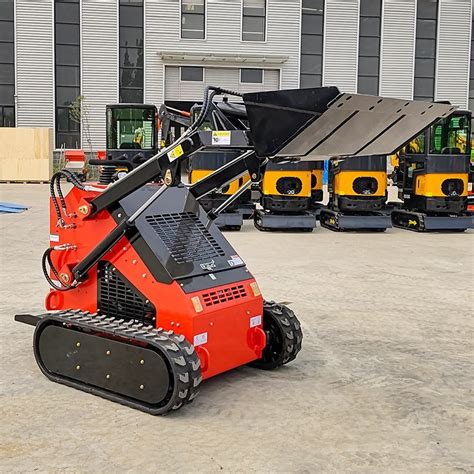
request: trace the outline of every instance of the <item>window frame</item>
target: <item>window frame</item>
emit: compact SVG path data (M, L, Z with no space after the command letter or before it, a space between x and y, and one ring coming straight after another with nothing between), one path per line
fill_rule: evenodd
M300 41L299 64L299 86L304 88L309 87L321 87L323 82L324 62L324 45L325 23L326 0L321 0L322 7L322 11L316 13L307 11L305 12L304 0L301 2L300 23ZM308 56L317 57L321 66L321 73L317 74L309 72L303 72L302 68L303 56ZM321 17L321 24L317 25L319 28L310 32L303 32L303 25L305 18ZM309 41L308 36L314 41L314 38L318 38L318 48L320 42L320 53L312 51L311 52L303 51L303 42ZM306 79L312 83L307 85L302 85L302 82L306 82Z
M5 8L9 10L7 17L1 19L1 23L8 25L12 37L10 37L0 40L0 44L5 45L10 45L5 47L5 52L10 50L11 58L5 58L5 60L0 61L0 67L4 67L6 72L4 80L0 83L0 87L4 87L6 91L12 90L13 94L7 93L8 97L11 98L10 102L6 101L0 101L0 127L16 127L16 71L15 30L16 26L15 17L15 0L10 0ZM13 117L13 121L7 124L6 126L7 116L10 121L10 117ZM7 115L6 108L9 112Z
M204 83L205 81L205 67L201 66L187 65L180 65L179 68L179 78L180 82L184 82L189 83L187 82L200 83ZM185 68L202 69L202 80L183 80L182 77L182 69Z
M358 26L358 44L357 67L357 92L363 94L380 95L381 73L380 75L381 63L382 31L384 7L383 0L361 0L359 9ZM366 32L362 33L362 25L365 19L378 19L378 34L368 33ZM361 69L361 64L370 62L370 60L377 60L377 68L368 68L363 71ZM377 11L368 12L363 6L371 5L375 5L375 1L378 1L377 7ZM368 51L366 48L366 43L372 47L376 44L377 46L376 51ZM365 86L372 81L377 84L375 90L370 87ZM364 44L364 48L360 47Z
M60 0L53 0L53 7L54 74L54 129L55 149L62 149L64 144L64 149L81 149L82 145L82 123L75 122L70 115L70 104L58 103L58 94L68 90L75 90L77 94L74 99L75 100L82 95L82 62L81 39L81 0L70 1ZM65 21L58 21L57 16L57 10L59 5L68 6L74 6L75 10L76 22L69 18ZM60 69L64 67L75 70L78 75L78 80L73 84L66 81L59 81L57 77ZM78 58L77 64L73 64L64 57L58 63L58 57L57 50L61 47L70 48L70 53L74 52L74 56ZM57 32L62 27L69 27L76 26L74 38L66 41L60 41ZM68 130L59 130L58 123L58 116L61 111L67 111L68 121Z
M239 84L242 85L264 85L265 77L265 69L261 68L243 67L239 68ZM242 81L242 71L244 71L245 70L256 70L261 71L261 82L250 82Z
M241 0L241 5L240 28L240 42L247 43L256 43L258 44L267 43L268 35L268 0L263 0L264 4L264 13L263 17L255 15L244 15L244 11L245 5L244 7L245 0ZM263 35L263 40L248 39L244 39L244 17L255 18L263 18L263 28L264 26Z
M434 18L420 11L422 7L422 1L417 2L417 6L415 20L415 34L414 57L413 82L413 99L415 100L434 101L436 93L436 69L438 50L438 39L440 4L440 0L436 0L436 15ZM435 21L434 37L427 37L424 33L420 35L421 28L418 26L424 21ZM429 60L433 61L433 70L432 75L420 74L419 65L418 67L419 61L424 61ZM425 95L426 90L422 90L423 94L417 93L417 83L420 84L424 80L429 80L433 82L433 87L430 95ZM423 45L427 46L428 42L432 42L434 49L432 56L422 55L420 50Z
M207 41L207 17L208 9L207 0L203 0L203 5L204 9L203 13L192 13L190 15L203 16L203 38L193 38L183 37L183 24L182 22L184 13L183 6L183 0L179 0L179 40L194 41Z
M142 0L134 4L132 4L118 0L118 103L132 103L143 104L145 100L145 1ZM140 72L141 76L141 85L137 86L123 83L122 78L125 71L129 71L131 74ZM135 11L140 10L141 16L141 25L131 24L126 19L125 12L131 9ZM125 31L139 33L135 38L138 44L126 45L123 34ZM124 58L127 53L133 52L137 59L134 64L126 67L122 61L122 54ZM123 98L128 94L138 94L140 100L132 102Z

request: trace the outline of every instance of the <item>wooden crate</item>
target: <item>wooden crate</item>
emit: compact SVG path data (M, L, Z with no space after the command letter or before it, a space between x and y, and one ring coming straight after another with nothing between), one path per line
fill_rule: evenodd
M37 181L48 181L52 175L53 165L53 132L51 128L0 128L0 181L20 182Z

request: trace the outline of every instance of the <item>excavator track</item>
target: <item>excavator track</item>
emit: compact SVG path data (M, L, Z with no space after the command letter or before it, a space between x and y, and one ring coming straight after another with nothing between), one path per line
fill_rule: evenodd
M328 209L322 209L319 214L319 219L321 226L330 230L338 232L351 231L380 232L384 232L387 228L391 227L391 222L390 215L382 213L378 213L374 212L363 215L350 214L346 214Z
M155 415L160 415L180 408L189 403L197 396L202 378L199 358L193 346L181 335L145 324L76 310L69 310L40 316L34 335L34 354L41 371L51 380L122 404Z
M463 232L468 229L474 227L474 217L468 214L440 216L428 215L422 212L410 211L403 209L394 209L391 214L392 223L394 227L400 228L417 232L426 232L435 231L440 232L444 231L457 232Z

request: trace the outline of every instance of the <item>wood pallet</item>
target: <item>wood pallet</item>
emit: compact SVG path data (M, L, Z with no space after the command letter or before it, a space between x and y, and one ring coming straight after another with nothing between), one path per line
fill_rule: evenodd
M53 167L53 134L51 128L21 128L0 127L0 142L2 145L0 148L0 182L19 182L23 183L32 182L47 182L52 175Z

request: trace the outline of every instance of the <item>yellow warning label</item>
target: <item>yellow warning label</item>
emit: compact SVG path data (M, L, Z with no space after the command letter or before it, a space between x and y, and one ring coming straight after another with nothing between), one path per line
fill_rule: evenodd
M231 132L229 131L213 131L212 134L212 144L215 145L230 145L231 141Z
M408 224L410 226L415 226L417 225L417 221L415 220L409 219Z
M177 145L173 150L168 153L168 157L170 161L173 161L183 155L184 153L183 149L181 145Z

